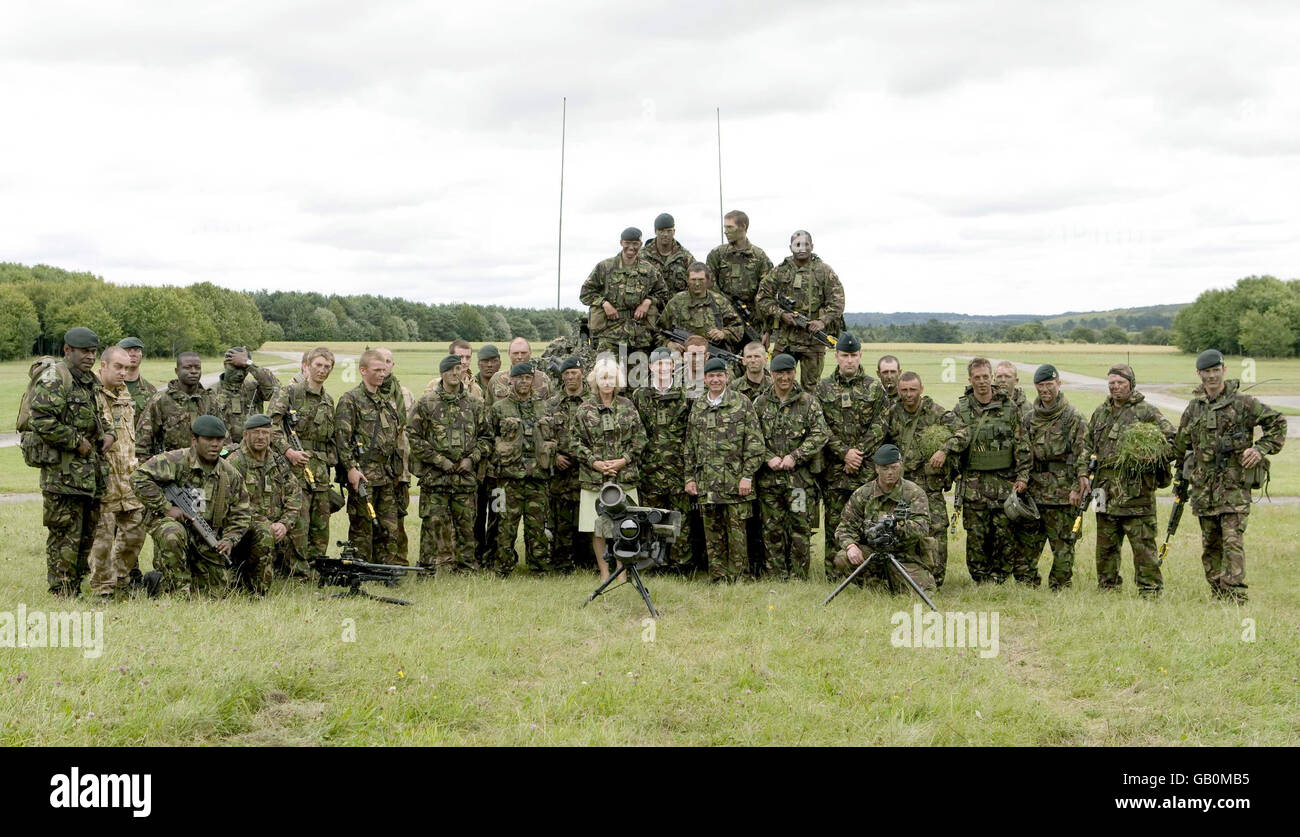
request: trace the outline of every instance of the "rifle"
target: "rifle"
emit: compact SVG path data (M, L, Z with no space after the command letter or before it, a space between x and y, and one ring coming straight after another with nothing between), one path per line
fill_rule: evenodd
M370 490L366 479L363 473L355 493L365 507L372 527L378 526L377 516L370 500ZM360 440L353 435L353 446L359 464L364 455L365 449Z
M963 478L959 476L956 481L954 489L954 511L949 528L949 535L955 535L962 516L963 500Z
M317 571L319 587L338 586L347 588L346 592L329 596L341 598L360 596L383 602L401 605L410 605L409 601L388 597L376 596L361 589L361 584L370 581L381 582L388 586L396 586L406 574L433 574L435 570L425 567L414 567L402 564L375 564L356 560L356 550L347 542L339 541L340 557L320 556L310 559L311 566Z
M823 600L823 606L829 603L841 592L864 570L874 562L887 560L897 570L908 585L932 610L937 612L937 608L929 597L906 572L891 551L897 543L897 528L899 520L905 520L911 510L909 503L900 503L895 508L893 513L884 517L868 529L862 539L874 548L879 547L881 551L873 552L833 591Z
M777 294L776 301L782 310L793 315L796 327L806 329L811 319L798 311L795 300L789 296ZM810 333L822 343L832 350L836 349L837 343L829 337L823 329L819 329Z
M755 318L754 314L748 305L737 298L729 297L730 301L744 325L744 335L746 343L753 342L762 342L762 336L758 331L754 324Z
M743 364L741 356L710 343L707 347L709 355L717 357L725 362L735 364ZM684 344L692 335L684 329L667 330L661 329L659 333L674 343Z
M284 429L291 448L297 451L306 453L301 441L296 431L296 426L299 420L297 410L288 405L287 411L283 417ZM314 489L314 476L311 469L310 463L302 466L309 486Z
M1071 542L1077 542L1081 532L1084 517L1092 499L1092 494L1090 490L1082 499L1076 518L1072 527L1071 538ZM1098 467L1098 458L1093 454L1090 458L1087 472L1087 476L1090 483Z
M1157 567L1161 566L1168 552L1170 539L1177 531L1189 492L1189 481L1186 476L1181 476L1174 487L1175 503L1167 527L1166 537L1158 555Z
M202 491L197 488L183 487L173 482L163 486L164 497L174 506L179 509L193 530L213 549L217 549L220 541L216 533L202 515L204 501Z

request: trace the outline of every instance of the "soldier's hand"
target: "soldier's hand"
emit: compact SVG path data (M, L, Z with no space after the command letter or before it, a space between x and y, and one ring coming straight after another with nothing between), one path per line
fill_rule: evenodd
M305 452L290 448L286 450L285 455L292 465L299 467L305 466L309 462L310 458L309 454Z
M752 481L748 478L742 478L738 484L738 493L740 497L745 497L749 496L752 490Z
M616 476L618 472L627 466L628 462L627 457L621 457L614 460L609 461L608 464L611 476Z
M766 463L771 470L776 471L781 469L782 458L778 456L773 456Z
M824 322L818 319L819 320L812 320L807 324L807 329L810 333L823 330L825 325Z
M726 338L726 334L721 329L713 328L707 332L707 336L710 341L717 343L719 343Z
M224 360L230 363L236 368L242 369L248 367L251 362L249 354L245 351L237 352L231 351L227 351L224 356Z
M943 467L946 461L946 451L942 450L938 450L932 455L928 462L930 468L937 471Z
M556 454L556 467L561 470L565 470L570 467L571 461L565 454Z
M856 544L852 544L846 549L846 554L850 564L856 566L862 563L864 557L860 549Z
M228 555L231 553L233 546L230 541L224 539L219 541L216 550L219 554Z
M781 459L781 469L789 471L794 469L796 465L793 455L787 455Z
M633 316L635 320L640 320L644 319L651 305L652 301L648 299L644 299L641 303L635 310Z
M166 511L166 516L178 522L183 522L185 518L183 513L177 506L172 506Z
M852 448L847 451L844 459L846 467L845 470L850 473L856 472L861 466L863 462L863 455L861 451L855 448Z
M1069 505L1077 507L1081 501L1082 495L1078 489L1072 489L1069 495Z
M359 485L363 478L363 474L362 471L354 467L349 469L348 476L349 485L353 491L357 491L359 489Z
M1079 489L1080 501L1084 495L1090 494L1091 490L1091 480L1085 476L1080 478Z
M93 451L93 447L87 439L81 438L78 443L77 450L78 455L83 456L88 456Z
M1027 485L1026 481L1022 480L1016 480L1013 485L1013 490L1018 494L1024 493L1027 489Z
M458 472L462 474L468 474L472 473L473 467L472 460L468 458L464 458L458 463L457 468Z
M284 538L288 531L287 527L284 524L277 522L271 524L270 529L274 539L277 543Z
M692 496L698 496L698 487L696 482L692 480L686 483L685 488L686 493Z
M619 319L619 314L617 310L610 302L606 300L601 304L606 314L608 319L615 320Z
M1241 463L1244 467L1249 468L1254 466L1262 460L1262 456L1256 448L1251 447L1242 452L1241 459Z
M112 448L116 441L116 437L112 434L106 434L102 441L101 452L107 453Z

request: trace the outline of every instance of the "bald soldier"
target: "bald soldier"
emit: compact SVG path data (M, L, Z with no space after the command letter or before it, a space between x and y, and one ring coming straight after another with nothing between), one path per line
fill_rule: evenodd
M490 383L493 395L489 405L497 400L508 397L513 389L510 371L517 365L526 364L534 368L532 393L533 397L545 400L551 396L551 382L545 371L531 363L531 347L528 339L517 337L510 341L508 351L510 362L510 369L501 369L492 376Z

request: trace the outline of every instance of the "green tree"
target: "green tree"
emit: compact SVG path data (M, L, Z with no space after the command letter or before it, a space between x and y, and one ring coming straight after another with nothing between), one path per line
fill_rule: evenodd
M1127 332L1117 325L1109 325L1102 330L1099 335L1100 342L1114 344L1127 344L1129 341Z
M1094 329L1081 325L1075 327L1068 332L1068 338L1072 340L1089 343L1094 343L1098 342L1098 334Z
M1239 341L1242 353L1263 357L1287 357L1293 355L1296 336L1283 315L1275 311L1262 311L1250 310L1243 314L1239 326Z
M462 304L457 307L454 321L456 337L473 342L479 342L487 339L488 326L483 316L476 307L466 304Z
M35 306L29 298L17 289L8 285L0 284L0 360L9 360L29 356L34 343L41 332L39 320ZM0 265L1 271L8 265Z
M47 305L46 316L45 334L55 340L59 340L68 329L79 326L89 328L97 334L101 347L115 343L124 336L121 325L105 306L101 299L91 298L52 301Z
M218 344L226 348L241 345L253 350L259 348L265 340L265 322L260 311L250 295L219 287L210 283L205 282L188 287L189 292L194 295L199 306L208 316L217 333Z
M1136 342L1148 345L1169 345L1170 337L1169 333L1163 326L1153 325L1142 329Z

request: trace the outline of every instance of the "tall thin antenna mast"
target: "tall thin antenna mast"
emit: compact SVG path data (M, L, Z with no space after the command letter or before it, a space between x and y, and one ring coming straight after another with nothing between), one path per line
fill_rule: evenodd
M565 147L567 115L567 97L562 97L562 128L561 161L559 202L559 221L557 237L557 286L556 309L561 309L561 286L562 252L563 205Z
M718 173L719 197L720 237L722 243L725 243L725 236L723 218L722 166L720 123L720 108L716 108L717 122Z

